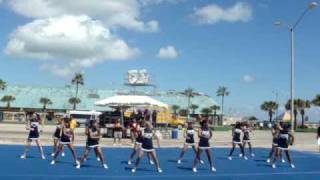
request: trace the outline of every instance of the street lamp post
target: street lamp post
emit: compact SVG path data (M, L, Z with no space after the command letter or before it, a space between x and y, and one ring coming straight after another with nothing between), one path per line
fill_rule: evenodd
M294 34L295 36L294 31L305 15L311 10L315 9L318 5L318 3L316 2L312 2L300 16L297 20L294 25L290 26L288 26L291 36L291 73L290 78L291 76L290 91L290 96L291 100L290 105L291 105L290 110L290 112L291 126L293 132L295 127L294 116L294 93L295 85L294 87L295 79L295 53ZM280 21L279 21L275 23L275 25L280 26L284 24Z

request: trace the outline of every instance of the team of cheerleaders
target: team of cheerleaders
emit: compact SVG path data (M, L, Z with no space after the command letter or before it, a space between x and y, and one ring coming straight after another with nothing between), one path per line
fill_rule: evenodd
M85 162L91 150L94 150L97 160L101 162L103 168L107 169L108 167L101 149L99 142L101 135L100 129L97 120L90 120L86 128L85 133L87 137L86 145L84 153L81 158L77 158L76 152L73 145L74 137L74 133L69 122L71 122L70 118L62 118L58 123L55 131L53 135L54 142L51 165L54 165L59 155L64 156L64 147L66 146L71 152L76 168L80 168ZM146 153L151 165L155 165L157 171L161 174L162 170L153 143L153 138L157 139L157 144L160 148L159 136L155 132L150 122L143 121L133 122L131 126L131 131L135 138L135 142L132 152L129 157L128 164L132 166L132 173L136 172L138 166ZM188 123L184 133L185 141L180 156L178 157L177 164L181 164L183 156L190 146L195 151L195 157L192 168L192 172L197 172L197 166L199 163L203 164L204 162L201 158L201 154L205 152L212 172L216 172L212 159L211 147L209 142L213 135L207 121L203 121L200 128L196 129L191 122ZM288 147L293 143L294 139L293 135L289 132L289 126L280 122L272 127L272 147L267 162L272 164L272 168L276 168L276 162L281 159L283 163L285 161L282 157L283 150L291 167L295 168L290 156ZM245 148L247 144L249 147L250 156L254 157L250 140L250 135L252 131L251 127L246 123L241 123L237 122L232 131L232 147L229 154L228 159L232 161L232 155L237 145L240 147L240 152L239 157L247 160L248 158L245 153ZM35 141L41 154L41 159L46 159L43 149L40 142L40 130L41 120L40 116L34 113L27 124L27 129L29 133L24 153L21 157L23 159L27 159L27 153L32 141ZM197 144L194 136L198 136L199 141ZM133 164L132 161L136 156L136 160Z

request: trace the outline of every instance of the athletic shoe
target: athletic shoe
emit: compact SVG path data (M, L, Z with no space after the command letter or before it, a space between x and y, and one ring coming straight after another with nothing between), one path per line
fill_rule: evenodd
M243 154L239 154L240 159L242 156L243 158Z
M131 160L129 160L127 164L130 165L132 164Z
M97 161L100 162L101 161L99 157L97 157Z
M295 165L294 164L290 164L291 168L295 168Z
M247 156L244 156L244 159L247 160L248 160Z
M52 160L50 164L53 165L55 164L55 160Z
M204 161L202 160L200 160L200 164L204 164Z
M152 165L154 165L154 162L151 160L148 162Z
M216 172L216 169L213 167L211 167L211 171L214 172Z
M253 153L251 153L251 157L255 157L255 154Z
M79 161L77 159L76 161L76 167L79 169L81 165Z
M192 170L195 174L197 171L197 169L196 168L192 168Z
M230 156L227 158L230 160L232 160L232 157Z
M108 168L107 164L103 164L103 166L105 169L109 169Z
M271 161L269 157L266 161L268 163L272 162Z
M136 172L136 168L134 168L130 170L132 171L130 172L135 173Z
M65 155L65 153L63 151L61 155L62 155L63 158Z
M284 163L286 162L283 158L281 162Z
M22 159L26 159L26 155L21 155L20 158Z
M274 164L272 164L272 168L276 168L276 165Z
M41 159L45 160L47 158L43 155L41 155Z
M159 168L157 169L158 173L162 173L163 172L161 168Z
M81 165L79 164L77 164L76 167L78 169L80 169Z
M54 157L55 153L51 153L51 156Z
M179 159L177 162L177 164L181 164L181 160Z

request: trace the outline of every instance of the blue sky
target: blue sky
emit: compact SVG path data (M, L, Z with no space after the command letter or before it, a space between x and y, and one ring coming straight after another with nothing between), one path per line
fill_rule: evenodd
M72 8L70 17L64 17L64 11L57 11L53 6L64 6L68 10L68 3L46 5L46 9L35 5L36 1L3 0L0 6L0 20L1 24L0 33L0 78L11 84L19 84L50 86L62 86L69 83L71 74L75 71L84 71L87 87L121 88L127 69L143 68L149 71L155 83L163 90L176 89L181 90L191 87L198 91L211 95L217 102L221 100L214 95L219 86L227 86L231 93L226 102L226 113L245 115L255 115L266 118L266 114L259 110L259 106L263 101L276 99L273 91L278 91L280 103L284 103L289 95L289 64L290 60L289 33L285 28L276 27L272 24L279 19L292 24L308 5L309 1L275 0L246 0L242 1L230 0L137 0L131 1L125 0L116 7L121 7L116 12L121 18L123 14L129 15L125 20L112 16L96 13L95 0L86 2L92 2L91 6L86 5L87 9L82 7L80 1L78 7ZM320 7L308 13L296 30L296 96L305 99L311 99L320 92L318 69L320 65L319 57ZM67 45L62 49L50 47L51 39L42 39L37 41L37 28L43 28L62 19L77 22L81 21L83 26L90 28L100 27L112 34L113 38L103 38L101 41L100 36L88 36L89 39L96 38L93 52L82 51L78 45L74 46L79 49L64 50L73 46L68 44L74 37L63 39L58 42ZM117 47L116 42L122 41L122 54L113 54L107 50L99 50L103 47ZM17 46L9 47L9 43L16 41L29 43L28 48L16 50ZM310 113L313 119L318 121L320 113L318 109L313 108ZM106 12L111 9L107 3L100 7ZM160 47L165 51L163 56L159 56ZM168 46L173 47L175 52L168 52ZM20 25L24 31L16 30ZM82 64L90 60L90 65ZM60 69L64 69L62 73L57 73ZM41 53L48 53L49 58ZM40 38L51 38L46 35ZM205 7L209 7L209 11L205 11ZM39 42L39 46L32 45ZM74 55L75 52L82 55Z

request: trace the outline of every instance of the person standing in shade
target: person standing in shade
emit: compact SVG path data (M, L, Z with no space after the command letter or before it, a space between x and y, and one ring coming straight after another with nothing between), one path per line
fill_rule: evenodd
M118 140L119 145L120 145L123 134L123 129L124 129L122 125L121 124L119 119L118 118L115 122L113 130L114 130L114 140L113 145L115 146L116 144L117 138Z

